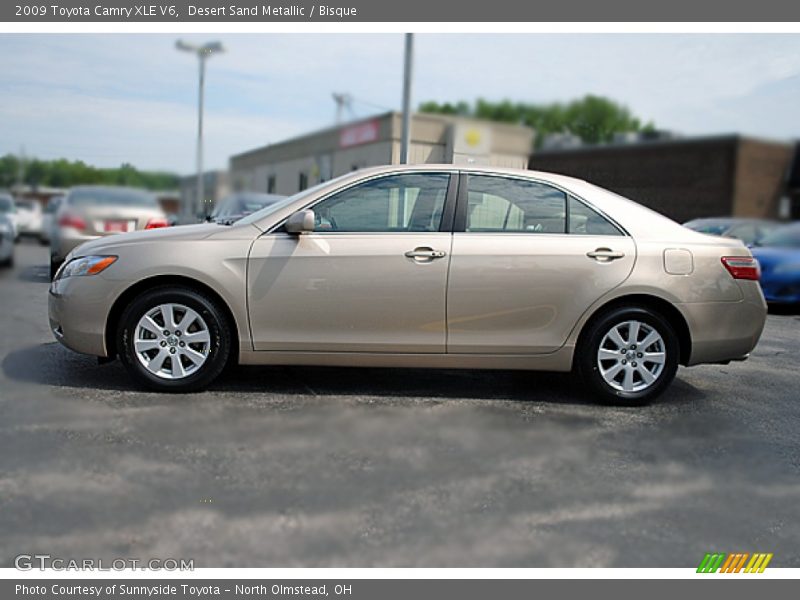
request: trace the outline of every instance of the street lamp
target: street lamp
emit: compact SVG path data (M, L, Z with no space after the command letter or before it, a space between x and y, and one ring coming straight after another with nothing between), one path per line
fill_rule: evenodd
M202 208L204 216L207 216L204 194L203 159L203 145L202 141L203 129L205 63L213 54L224 52L224 47L220 42L216 41L200 45L191 44L179 39L176 43L176 49L193 53L198 57L199 63L198 113L198 125L196 159L197 165L197 207Z

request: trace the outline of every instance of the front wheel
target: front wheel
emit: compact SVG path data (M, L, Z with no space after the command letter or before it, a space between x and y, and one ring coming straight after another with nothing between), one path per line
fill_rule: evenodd
M578 370L584 382L601 402L624 405L642 405L652 400L664 391L675 377L679 358L679 344L674 329L664 317L649 308L637 307L620 307L610 311L591 323L578 349L577 364Z
M230 327L222 310L214 299L191 289L168 286L154 289L137 298L123 312L117 334L117 348L121 361L137 382L150 389L166 392L188 392L202 390L219 376L226 364L231 350L231 337Z

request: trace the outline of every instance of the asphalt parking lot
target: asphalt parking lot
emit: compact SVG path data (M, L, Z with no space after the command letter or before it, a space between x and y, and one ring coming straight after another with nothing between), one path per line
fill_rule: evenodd
M568 374L255 367L233 369L206 393L175 396L138 392L118 363L99 366L94 359L69 352L54 342L46 324L47 249L28 242L17 246L17 267L0 273L0 562L10 567L16 554L44 553L65 558L193 558L197 567L315 566L524 567L531 566L694 567L708 551L774 552L773 566L800 566L800 315L788 313L770 316L763 339L747 363L681 369L671 389L652 406L631 409L594 406Z

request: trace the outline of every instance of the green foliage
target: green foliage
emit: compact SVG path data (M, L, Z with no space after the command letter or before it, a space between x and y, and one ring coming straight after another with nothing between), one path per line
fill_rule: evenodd
M604 97L588 95L582 98L565 103L535 104L507 101L494 102L479 99L471 106L466 102L440 104L433 101L422 103L419 108L420 112L467 116L509 123L522 124L535 128L537 143L541 143L544 137L551 133L571 133L577 135L586 143L610 142L616 132L649 132L655 129L652 123L642 124L640 120L631 114L628 108Z
M77 185L97 184L130 186L154 190L163 190L176 189L179 185L179 177L175 173L140 171L131 165L126 163L117 168L99 168L88 165L81 161L70 161L65 159L47 160L31 159L24 162L22 178L25 184L66 188ZM0 188L8 188L17 183L20 171L20 163L17 156L9 154L0 158Z

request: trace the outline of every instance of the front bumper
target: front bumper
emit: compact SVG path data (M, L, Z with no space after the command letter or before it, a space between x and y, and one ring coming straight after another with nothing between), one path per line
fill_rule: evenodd
M762 291L768 303L782 303L789 304L800 303L800 276L795 275L791 276L788 275L784 277L775 276L762 279L761 283Z
M100 275L87 277L74 277L52 282L49 291L48 308L50 328L58 342L76 352L102 357L108 357L109 353L105 340L105 324L108 319L108 313L113 303L113 286Z

